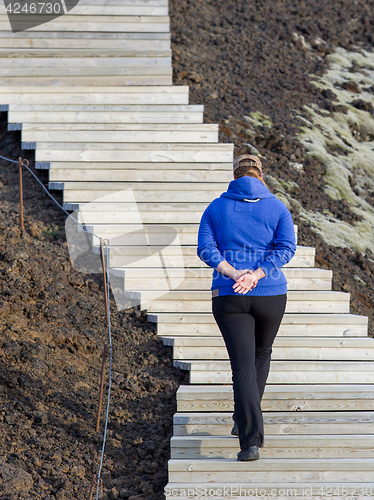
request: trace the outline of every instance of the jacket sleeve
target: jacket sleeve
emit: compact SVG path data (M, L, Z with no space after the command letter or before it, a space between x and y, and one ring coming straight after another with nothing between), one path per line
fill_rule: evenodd
M219 263L226 260L219 251L217 245L216 237L210 214L209 205L202 215L199 227L198 235L198 239L197 254L201 260L211 267L216 269Z
M277 227L274 242L275 248L271 254L262 262L258 265L264 270L266 276L270 275L273 272L278 272L279 269L290 261L294 255L296 250L295 236L293 220L291 214L287 208L281 214Z

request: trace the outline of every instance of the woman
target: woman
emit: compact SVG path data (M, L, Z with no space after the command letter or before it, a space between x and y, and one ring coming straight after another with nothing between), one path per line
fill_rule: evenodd
M253 155L241 155L234 160L233 167L234 180L230 182L227 191L211 202L202 216L199 228L197 253L201 260L214 269L212 284L212 307L213 315L223 337L230 359L234 395L233 434L239 436L240 451L237 460L259 460L258 448L264 446L264 433L261 401L269 371L273 343L285 311L287 296L287 281L280 268L291 260L296 250L294 227L292 217L285 204L271 193L263 180L262 165L258 157Z

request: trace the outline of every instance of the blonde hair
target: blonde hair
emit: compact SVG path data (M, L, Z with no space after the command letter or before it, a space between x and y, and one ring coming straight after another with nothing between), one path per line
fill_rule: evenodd
M239 167L234 171L234 178L237 179L244 176L248 176L256 178L260 180L265 186L266 187L268 187L265 182L261 177L261 173L259 169L257 167L253 166L245 165L243 165Z

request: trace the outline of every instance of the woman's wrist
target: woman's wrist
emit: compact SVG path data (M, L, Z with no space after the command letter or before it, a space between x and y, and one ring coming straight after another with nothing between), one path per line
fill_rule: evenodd
M258 280L266 276L265 272L264 271L261 267L259 267L254 271L253 276Z
M242 275L248 271L247 269L245 270L237 270L226 261L222 261L217 267L217 271L227 276L235 281Z

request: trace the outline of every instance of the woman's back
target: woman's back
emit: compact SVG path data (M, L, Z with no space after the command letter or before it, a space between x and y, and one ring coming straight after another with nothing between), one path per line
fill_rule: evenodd
M227 260L235 269L255 269L262 267L266 275L260 282L256 288L249 293L255 295L261 295L285 293L286 280L280 268L290 260L296 251L295 237L292 216L284 203L277 199L259 179L247 175L231 181L227 191L209 205L202 216L199 229L197 253L202 260L215 269L213 277L212 289L220 287L222 293L228 291L232 284L228 283L228 279L216 270L217 265L223 260Z

